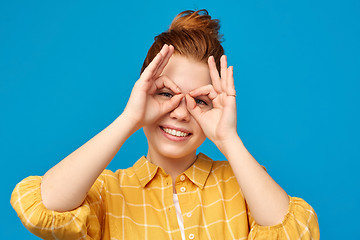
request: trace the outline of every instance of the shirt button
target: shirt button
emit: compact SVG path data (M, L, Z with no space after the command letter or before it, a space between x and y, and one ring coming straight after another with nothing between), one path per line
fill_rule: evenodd
M189 237L189 239L194 239L195 235L194 237L194 234L190 234Z
M180 178L181 181L184 181L185 180L185 176L183 175L181 175Z
M187 217L191 217L192 215L191 211L190 213L189 211L186 215Z
M181 187L180 190L181 192L185 192L186 190L186 188L185 187Z

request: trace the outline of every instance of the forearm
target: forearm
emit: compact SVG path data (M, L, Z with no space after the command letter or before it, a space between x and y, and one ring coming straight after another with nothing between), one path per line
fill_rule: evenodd
M169 100L160 104L154 99L153 94L157 91L153 89L166 87L170 89L175 93L180 93L177 86L169 79L164 76L159 77L174 51L174 48L165 44L161 50L145 69L134 86L127 104L123 113L110 125L47 172L42 179L41 188L42 199L45 206L50 209L60 211L66 211L71 210L81 205L91 187L102 172L114 157L128 137L141 127L154 122L164 114L168 113L178 105L182 98L182 94L178 94Z
M122 114L106 128L68 156L52 168L43 176L41 187L42 200L45 206L49 209L59 211L66 211L71 210L81 205L94 182L110 162L119 150L122 145L131 134L137 130L132 121L129 120Z
M286 215L289 204L289 199L287 194L271 177L253 157L247 150L239 137L235 137L223 145L222 149L220 149L228 160L232 168L236 178L239 184L250 209L252 215L257 223L264 226L269 226L281 223L285 215Z

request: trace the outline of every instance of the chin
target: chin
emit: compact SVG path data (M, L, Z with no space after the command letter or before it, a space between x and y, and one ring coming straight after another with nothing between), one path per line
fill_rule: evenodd
M191 156L196 156L196 153L197 149L201 144L197 143L199 144L189 142L185 143L169 142L158 142L153 145L153 143L151 148L149 144L149 150L151 150L159 156L163 156L164 158L173 159L180 159L185 158Z
M196 148L194 149L184 149L178 146L171 146L173 147L168 147L167 146L166 151L163 147L158 153L161 155L167 158L174 159L178 159L186 157L190 155L196 155Z

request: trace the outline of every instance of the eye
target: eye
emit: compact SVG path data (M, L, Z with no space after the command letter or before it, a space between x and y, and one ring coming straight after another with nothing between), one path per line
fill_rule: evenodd
M206 102L200 99L195 99L196 104L203 105L208 105Z
M168 92L160 92L159 95L162 96L163 96L167 98L172 98L173 96L173 94Z

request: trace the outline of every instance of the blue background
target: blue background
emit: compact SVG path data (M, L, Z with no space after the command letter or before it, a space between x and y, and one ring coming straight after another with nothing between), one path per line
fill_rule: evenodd
M175 15L183 10L207 8L214 18L220 18L225 39L223 44L230 64L234 65L238 108L238 131L247 148L272 176L290 195L302 197L313 206L318 215L322 239L355 239L357 235L360 196L358 172L360 156L359 150L360 30L360 1L306 0L300 2L286 1L207 1L178 1L174 4L168 1L102 1L71 1L67 2L31 1L0 1L0 140L3 190L1 196L0 239L38 239L24 228L9 202L11 193L17 182L30 175L42 175L50 168L107 126L122 112L154 36L166 30ZM146 154L147 146L143 131L138 131L125 144L108 167L112 170L129 167L142 155ZM206 142L199 150L216 159L225 159L212 143Z

